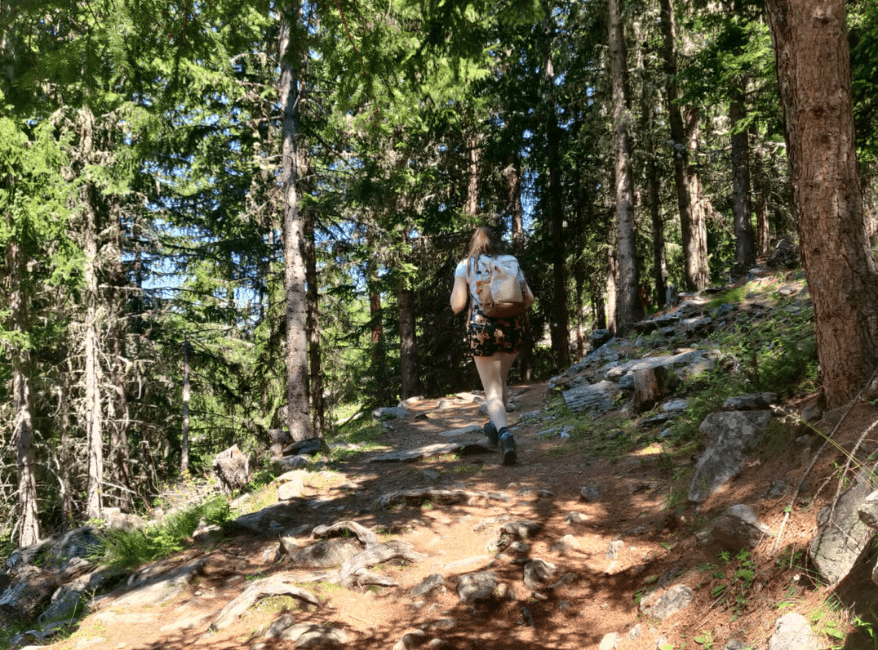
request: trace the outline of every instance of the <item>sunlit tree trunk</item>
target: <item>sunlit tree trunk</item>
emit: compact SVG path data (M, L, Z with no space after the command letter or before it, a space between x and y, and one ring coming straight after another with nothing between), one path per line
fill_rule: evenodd
M617 252L618 276L616 290L616 314L615 331L622 333L642 316L639 295L639 273L636 252L633 178L631 171L631 147L629 137L629 129L631 122L627 85L627 54L624 37L620 0L609 0L609 30L608 43L612 89L612 119L615 165L615 181Z
M746 109L744 91L745 79L740 79L734 89L729 111L730 126L732 130L731 139L731 158L732 164L734 229L736 246L736 262L741 271L745 271L755 262L755 238L751 218L749 151L749 131L741 126L746 117Z
M824 391L830 409L840 406L855 396L878 366L878 275L867 237L852 115L850 59L844 0L766 0L769 22L775 46L776 66L785 120L786 138L802 256L814 307L817 344Z
M113 259L111 273L110 325L107 329L111 351L109 372L112 384L111 395L108 401L109 415L109 429L110 477L119 494L115 504L129 512L134 506L130 476L130 456L128 442L128 432L130 424L130 414L126 381L127 348L126 343L129 322L126 316L129 286L122 265L122 252L123 230L121 220L121 211L118 199L113 204L111 243Z
M286 370L287 423L292 440L299 441L311 437L308 392L308 362L307 309L304 244L305 240L303 219L300 210L298 194L299 171L299 103L301 99L299 69L304 55L302 39L293 37L293 32L300 32L300 5L298 0L290 0L283 5L279 39L281 66L279 94L283 112L282 129L282 176L284 240L284 272L286 339L285 366Z
M468 167L468 175L466 199L464 207L464 211L471 216L475 216L481 213L480 188L480 160L481 156L480 141L481 137L477 134L467 137Z
M313 435L323 437L325 432L325 420L323 390L323 378L321 356L320 329L319 293L315 239L313 210L308 209L305 214L305 248L307 299L308 306L307 313L307 323L309 343L308 352L309 357L310 399L312 417Z
M553 295L551 311L550 333L555 366L559 368L564 368L570 365L569 318L568 310L567 269L562 187L561 148L561 132L558 122L555 94L555 75L551 53L552 33L547 25L546 46L546 56L544 68L545 104L548 168L549 218L552 247L551 254L553 285Z
M40 535L35 468L34 435L32 414L33 410L31 387L31 360L28 348L20 343L15 345L12 355L12 373L13 439L16 445L18 476L18 542L20 546L29 546L39 541ZM10 283L12 287L10 308L13 330L20 338L26 338L29 329L28 308L25 289L27 272L23 252L18 244L14 242L9 245L7 252L8 267L11 272Z
M398 278L397 283L397 298L399 314L400 346L401 398L405 399L418 395L420 391L416 336L413 292L406 285L405 278Z
M510 215L513 252L520 260L524 253L525 243L523 223L523 208L521 199L522 177L521 160L517 151L513 150L507 154L506 167L503 173L506 181L507 197L506 212ZM533 353L533 335L529 315L526 315L525 327L522 348L518 361L518 367L521 379L527 382L532 381L534 372Z
M771 239L766 196L766 182L762 156L759 148L755 146L758 141L758 134L755 124L751 123L750 127L751 141L754 145L751 149L752 153L752 172L751 176L753 181L753 208L756 224L756 255L764 257L770 255Z
M190 415L190 361L189 352L190 346L188 332L184 338L183 349L183 360L182 415L181 452L181 473L186 474L189 470L189 437Z
M683 283L688 290L700 290L708 286L709 278L707 255L706 227L703 222L703 212L694 208L690 190L693 180L690 176L692 172L689 157L689 142L681 108L679 103L680 95L677 82L676 43L675 19L671 0L660 0L661 12L662 56L664 63L666 96L673 153L674 177L678 208L680 217L684 265L684 274Z
M85 358L84 391L85 395L84 406L87 443L87 473L86 516L92 520L102 517L103 499L103 478L104 462L102 442L103 420L101 397L102 376L98 345L98 312L99 294L98 271L98 238L99 234L97 189L91 182L83 187L84 233L84 256L83 266L85 306L84 354ZM90 161L94 145L94 117L87 107L82 112L82 130L81 151L83 160Z

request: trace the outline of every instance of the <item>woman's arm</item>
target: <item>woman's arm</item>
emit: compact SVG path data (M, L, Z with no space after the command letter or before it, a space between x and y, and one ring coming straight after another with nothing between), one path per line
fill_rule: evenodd
M465 276L456 276L453 289L450 300L451 307L454 313L459 313L466 307L469 294L468 284Z

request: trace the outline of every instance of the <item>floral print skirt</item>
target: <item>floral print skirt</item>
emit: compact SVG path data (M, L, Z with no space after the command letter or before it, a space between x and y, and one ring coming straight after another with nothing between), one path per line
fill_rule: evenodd
M517 353L521 350L525 321L525 315L521 315L508 318L491 318L485 315L478 306L474 306L468 324L468 337L470 350L474 356L492 356L500 352L511 353Z

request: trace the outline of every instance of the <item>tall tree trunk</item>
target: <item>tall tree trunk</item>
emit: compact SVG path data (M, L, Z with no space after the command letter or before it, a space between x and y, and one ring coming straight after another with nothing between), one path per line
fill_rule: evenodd
M746 79L739 79L734 89L729 109L729 115L731 131L731 158L733 170L733 201L734 227L736 246L736 263L741 271L746 271L755 261L755 252L754 235L751 218L749 155L749 131L741 126L746 117L746 111L744 87L746 83Z
M648 201L652 230L652 268L655 291L656 304L660 307L664 305L666 297L666 279L667 275L665 249L664 223L661 214L660 184L658 167L656 162L657 154L654 141L651 135L654 131L654 111L649 101L644 97L641 109L641 120L642 130L646 135L646 153L647 157L646 170L648 189Z
M83 208L85 212L84 245L84 288L86 309L85 322L85 373L84 377L85 397L84 404L87 439L87 475L86 516L90 519L101 519L103 504L103 471L104 467L103 444L103 419L101 399L102 376L98 348L98 313L99 293L98 270L98 239L100 228L98 221L98 190L92 183L87 183L83 189ZM86 107L82 112L82 154L84 160L90 161L93 153L94 121L91 111Z
M671 0L660 0L661 9L662 51L665 74L665 88L668 105L669 121L673 151L674 177L678 208L680 217L684 264L684 273L683 284L687 290L700 290L708 286L709 278L707 255L706 226L699 220L704 218L701 211L694 211L690 194L690 165L687 133L679 103L680 97L677 79L675 20Z
M627 52L625 44L620 0L609 0L609 33L608 37L611 81L612 85L612 117L614 146L617 248L618 277L616 291L616 331L622 333L642 316L639 295L639 272L636 253L636 247L633 180L631 172L631 151L628 130L631 120L627 84Z
M181 473L185 475L189 470L189 437L190 415L190 363L189 350L190 348L188 332L185 336L183 346L183 375L182 398L182 422L181 445Z
M308 392L308 354L306 285L304 255L304 225L298 202L299 162L298 140L299 136L299 103L301 99L299 71L305 53L301 37L293 38L293 32L300 32L300 0L291 0L283 5L279 39L279 49L281 64L279 94L283 112L282 129L282 176L284 243L284 272L286 339L285 365L286 369L287 423L293 441L300 441L311 437Z
M850 62L844 0L816 0L808 4L795 0L766 0L769 22L775 46L776 66L785 120L785 132L803 261L814 306L817 344L825 396L831 409L842 405L855 396L878 365L878 274L867 239L853 125Z
M517 151L510 151L507 156L507 165L504 171L507 187L507 203L506 212L510 215L513 246L514 253L518 256L522 255L524 250L523 209L521 199L521 161Z
M618 297L617 282L619 275L617 256L617 247L610 245L607 249L608 262L607 267L606 290L606 300L604 301L603 318L604 327L600 329L608 329L614 332L617 330L617 310L616 306Z
M751 149L753 162L752 166L753 194L753 208L756 224L756 255L766 257L771 254L770 226L768 214L766 195L767 194L766 181L761 152L756 144L759 141L755 123L751 123L750 127L751 141L754 145Z
M71 393L69 379L73 374L72 367L65 370L60 368L58 383L58 410L57 424L60 434L60 444L57 450L57 467L63 519L66 525L72 527L75 519L75 508L71 478L74 468L74 456L70 431L70 410L69 397ZM67 364L71 363L68 357Z
M405 279L401 277L397 281L397 299L399 312L400 346L401 398L405 399L418 395L420 391L417 351L415 319L413 293L406 285Z
M315 227L313 210L309 209L305 213L305 247L307 302L307 322L309 345L310 400L312 417L313 434L320 437L324 437L325 429L325 413L323 395L323 377L321 361L319 295L317 271L317 262L315 240Z
M520 157L517 151L513 150L507 154L507 165L504 172L507 184L507 205L506 212L510 215L512 237L513 253L521 259L525 251L525 246L523 222L523 208L521 198L522 174ZM518 370L523 381L528 382L533 380L534 367L533 354L533 333L530 323L529 315L526 315L521 354L518 359Z
M479 165L481 154L479 135L475 134L467 138L468 162L468 176L466 200L464 208L465 213L471 216L475 216L481 213L480 190L480 165Z
M568 307L567 277L562 187L562 177L560 146L561 133L558 123L555 95L555 77L551 55L551 45L553 34L546 33L546 59L544 75L544 82L546 89L546 115L549 194L549 217L552 246L551 255L553 274L553 295L550 330L552 349L556 367L565 368L570 365L569 319Z
M32 416L33 408L30 386L31 378L31 359L27 347L18 343L12 354L13 423L13 437L17 452L18 488L19 546L29 546L39 541L40 535L35 468L34 435ZM18 243L12 241L7 249L8 265L12 275L10 279L12 288L10 307L13 329L19 337L25 337L29 334L28 305L26 294L27 271L23 252Z
M384 321L378 273L375 260L371 255L365 262L364 271L369 299L371 339L371 360L370 364L376 385L373 387L380 404L389 404L391 399L387 374L387 353L384 334ZM373 233L371 227L367 233L367 238L369 250L376 250L373 240Z
M111 347L110 373L112 384L112 395L108 402L109 406L111 478L118 490L117 505L128 512L134 506L130 476L130 457L127 437L130 421L130 415L125 373L127 352L126 347L126 338L129 321L126 316L129 288L122 264L122 242L123 232L119 202L116 197L113 204L112 229L113 262L111 274L112 296L110 305L111 315L111 322L108 330Z

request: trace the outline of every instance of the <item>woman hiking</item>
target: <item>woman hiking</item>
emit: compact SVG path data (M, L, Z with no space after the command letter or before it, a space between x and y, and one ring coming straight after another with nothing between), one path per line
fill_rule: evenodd
M507 394L507 378L512 365L520 351L523 337L526 311L534 301L534 297L514 257L504 254L502 241L487 227L481 226L476 228L471 238L468 254L456 267L454 285L450 300L452 309L456 314L462 311L470 300L471 306L467 329L469 346L484 390L489 420L484 429L492 445L499 445L504 466L515 464L517 456L515 439L507 426L506 412ZM489 316L485 314L479 295L479 286L485 284L485 268L492 263L508 264L511 260L518 269L518 280L521 290L520 314L509 316Z

